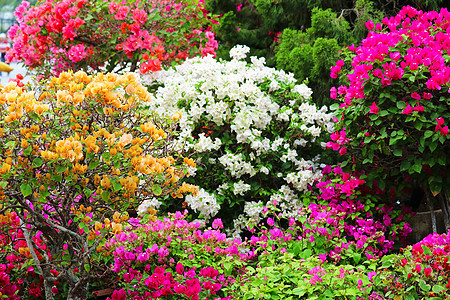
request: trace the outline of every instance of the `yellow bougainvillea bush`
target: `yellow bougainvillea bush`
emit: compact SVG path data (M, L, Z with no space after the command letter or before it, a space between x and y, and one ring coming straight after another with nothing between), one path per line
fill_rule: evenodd
M35 90L18 86L14 81L0 88L0 215L16 213L20 220L20 228L27 243L22 252L33 259L39 272L44 275L46 295L50 294L54 281L61 280L68 282L71 294L76 298L84 298L86 291L87 283L100 272L93 259L107 235L120 233L129 217L126 211L135 210L141 203L170 194L177 198L186 193L197 193L196 187L180 183L180 179L188 174L187 168L196 164L192 159L178 155L170 146L171 133L179 114L168 120L155 119L151 112L143 111L143 104L151 100L151 96L133 73L121 75L100 73L91 77L83 72L65 72ZM48 249L43 250L38 246L39 241L44 242Z

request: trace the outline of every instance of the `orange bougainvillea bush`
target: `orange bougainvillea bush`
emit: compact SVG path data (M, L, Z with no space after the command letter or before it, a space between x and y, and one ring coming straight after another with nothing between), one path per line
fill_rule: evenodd
M22 231L26 246L22 252L32 258L39 272L43 277L47 300L53 298L51 289L55 282L60 280L69 283L69 294L73 299L85 297L88 282L100 274L93 258L106 237L120 232L129 216L126 212L137 208L143 203L170 194L178 198L187 193L196 193L196 187L179 183L180 179L188 174L187 167L196 164L190 159L179 155L170 147L171 133L179 114L168 120L155 119L151 112L142 110L143 104L151 100L151 96L133 73L121 75L100 73L90 77L84 72L63 72L59 77L50 79L46 86L31 90L12 82L0 89L0 215L15 214L20 220L15 229ZM38 243L46 243L43 250Z

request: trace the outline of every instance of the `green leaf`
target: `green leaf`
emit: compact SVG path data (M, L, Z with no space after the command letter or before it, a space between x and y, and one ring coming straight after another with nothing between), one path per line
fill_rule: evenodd
M87 273L89 273L90 269L90 265L88 264L84 264L84 268Z
M5 146L5 147L11 149L9 150L13 150L15 148L16 144L16 142L14 141L10 141L6 143Z
M378 187L382 190L385 190L386 185L384 180L380 179L377 183Z
M301 257L302 258L306 259L310 257L311 257L312 253L311 249L306 249L302 252Z
M300 241L295 241L292 248L293 252L293 253L295 256L299 255L301 251L303 248L303 243Z
M162 194L162 189L160 185L153 185L152 187L152 191L154 194L154 195L158 196Z
M103 152L102 156L104 160L109 160L111 158L111 154L108 152L104 153Z
M424 132L424 137L426 138L430 137L434 134L433 131L429 130L428 130Z
M34 167L39 167L43 164L43 160L37 157L37 158L34 159L32 163Z
M395 149L393 153L395 156L402 156L402 149Z
M425 281L421 279L419 282L419 286L423 291L427 292L431 290L431 286L430 285L425 283Z
M66 166L62 165L57 165L56 168L56 172L59 174L64 172L67 168Z
M434 285L432 289L433 293L438 294L441 292L446 290L445 288L439 285Z
M339 104L337 103L333 104L330 106L331 111L332 110L333 111L338 109L339 108Z
M21 192L24 197L26 197L32 194L32 187L27 183L22 183L22 185L20 187Z
M115 192L119 191L122 187L121 183L117 180L117 182L116 180L113 184L114 192Z
M103 201L108 201L110 197L110 192L106 191L103 191L101 195Z
M233 265L231 263L227 262L225 264L224 262L224 267L225 275L227 276L231 275L232 269L233 269Z
M32 146L29 146L28 148L23 151L23 154L28 156L29 155L31 154L32 150Z
M305 295L306 291L307 292L304 288L300 287L298 287L294 289L293 288L292 293L295 295L297 295L301 297L301 296Z
M324 236L319 236L318 238L317 236L315 242L317 247L321 247L326 241L326 237Z
M353 255L353 259L357 265L360 261L361 259L361 254L359 253L354 253Z
M438 145L437 142L430 142L428 145L430 149L431 152L434 152Z
M413 172L420 173L422 169L422 165L420 164L414 164L410 170L410 175L411 173L411 169Z
M36 112L32 111L31 110L28 114L29 117L34 120L38 122L39 122L39 116Z
M97 160L93 160L91 161L90 161L89 165L89 169L93 170L98 167L99 163L99 161Z
M423 126L423 123L421 122L416 122L415 121L414 126L417 130L421 130Z
M92 196L93 191L87 188L86 189L85 188L83 192L84 194L87 198L90 198L91 194Z
M54 175L50 178L53 180L57 182L61 182L62 180L62 176L60 175Z
M385 110L381 110L379 113L379 116L382 117L389 115L389 112Z
M408 160L402 160L401 164L400 165L400 171L405 171L409 169L411 165L410 161Z

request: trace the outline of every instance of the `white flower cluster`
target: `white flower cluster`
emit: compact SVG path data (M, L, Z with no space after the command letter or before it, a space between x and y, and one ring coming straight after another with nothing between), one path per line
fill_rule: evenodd
M245 183L241 180L238 182L233 184L233 192L235 195L239 195L244 196L245 194L245 192L249 191L251 187L250 185Z
M204 218L206 222L217 214L220 209L220 205L218 204L216 199L214 195L210 194L202 188L199 191L197 196L187 195L185 199L186 203L195 211L199 213Z
M225 169L229 171L233 177L238 178L239 178L243 175L248 174L252 177L253 176L257 173L256 169L254 169L250 162L246 162L243 158L241 153L236 155L231 153L227 153L219 158L219 162L225 167Z
M301 209L303 205L293 191L286 185L284 185L280 188L279 193L273 194L270 198L271 203L276 203L276 205L282 212L282 216L286 218L293 217L297 216L297 212Z
M312 92L305 84L297 84L293 74L267 67L264 58L250 57L251 63L247 64L244 60L250 49L245 46L237 46L230 51L231 61L219 61L210 56L188 59L182 64L172 69L159 71L143 77L143 84L152 87L155 98L149 105L149 109L169 118L177 112L181 113L179 138L177 144L181 151L193 150L205 153L216 152L208 162L217 166L213 169L223 169L232 177L226 182L218 182L219 188L216 192L220 196L235 195L245 197L251 189L250 182L258 174L277 176L285 181L285 188L279 192L284 202L293 200L287 190L290 183L298 192L306 191L308 185L321 176L321 171L316 162L303 159L303 147L312 145L321 134L332 131L334 125L326 107L320 109L306 101L311 98ZM240 153L231 153L221 135L213 140L206 132L213 130L212 126L224 128L228 136L233 136L234 142L246 149L245 157ZM282 170L272 171L275 166L283 163L289 163L293 166L281 173ZM271 135L266 133L276 129L279 123L284 129L280 133ZM297 208L286 204L283 208L287 215ZM198 197L194 205L200 211L199 199L210 200ZM279 160L271 163L267 157ZM286 137L293 131L297 133L291 137ZM281 90L284 96L277 96ZM197 133L200 127L202 132Z
M143 215L147 214L149 209L154 208L152 209L157 209L161 206L162 202L161 202L155 198L151 198L151 199L143 201L139 206L137 210L137 214L139 215Z

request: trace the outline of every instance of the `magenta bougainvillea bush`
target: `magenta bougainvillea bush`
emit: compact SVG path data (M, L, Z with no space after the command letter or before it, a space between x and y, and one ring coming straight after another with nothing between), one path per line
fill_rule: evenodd
M22 60L28 67L33 68L41 75L46 74L58 75L61 71L83 69L87 71L131 69L133 71L140 69L144 73L161 69L161 65L168 65L172 62L182 61L188 57L199 55L215 54L217 43L210 28L214 19L210 18L204 8L203 1L195 0L186 1L182 0L172 1L165 0L143 1L127 1L41 0L34 7L24 0L14 13L18 21L9 31L9 37L12 41L13 45L7 56L10 61L14 59Z
M449 103L450 71L450 59L446 52L450 49L450 13L444 8L440 11L423 12L407 5L396 16L383 19L382 23L367 22L366 26L370 31L368 36L357 46L353 45L344 51L343 58L331 70L331 77L336 78L340 76L349 83L331 89L331 97L340 103L332 105L336 113L336 130L327 146L347 157L347 162L359 169L372 169L370 181L377 180L378 186L384 189L390 182L399 187L408 179L421 185L435 196L445 198L447 208L450 183L448 171L448 154L450 150L449 144L448 124L450 117Z

